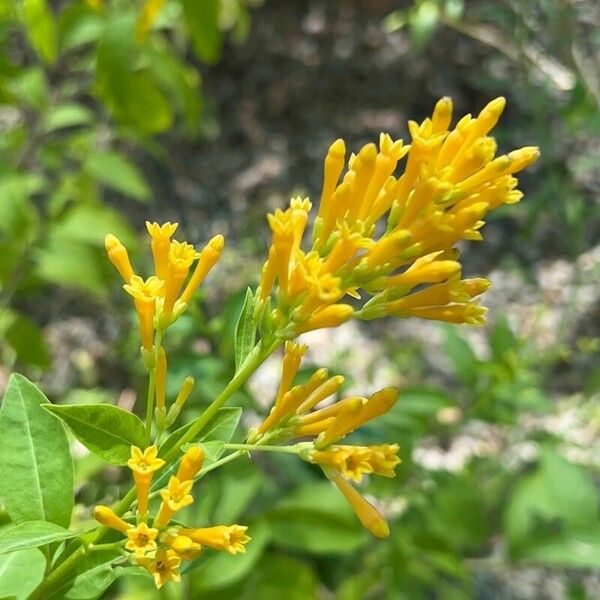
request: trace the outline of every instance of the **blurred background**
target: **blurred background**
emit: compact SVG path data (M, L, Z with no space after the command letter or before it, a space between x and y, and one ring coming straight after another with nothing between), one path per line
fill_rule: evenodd
M103 251L103 237L110 230L128 245L139 272L150 272L143 221L179 221L181 238L199 244L218 232L226 235L226 254L189 313L178 321L168 342L171 396L189 373L198 383L184 418L191 421L223 387L233 371L233 331L247 285L255 286L269 237L264 214L300 193L319 198L323 158L331 141L342 136L352 150L386 132L407 139L406 119L425 119L440 96L453 96L458 116L480 110L492 97L507 96L507 110L495 134L501 151L539 144L543 158L520 178L525 200L491 214L483 242L466 245L463 254L466 274L491 278L489 325L484 328L448 327L411 320L354 324L312 334L305 367L327 366L347 377L345 391L364 394L390 384L404 389L392 413L365 428L357 440L399 442L403 461L394 480L370 481L365 490L391 521L391 538L376 542L363 531L343 500L315 469L288 456L258 456L232 464L202 480L195 508L182 520L196 523L235 522L249 524L253 541L243 557L209 556L181 587L168 585L159 594L146 576L121 576L101 597L110 599L373 600L420 599L592 599L600 597L600 282L600 4L594 0L266 0L34 1L0 3L0 391L12 370L27 374L57 403L107 402L134 409L145 384L134 314ZM76 444L78 526L89 525L89 506L115 500L128 484L128 474L104 465ZM280 363L275 357L233 399L249 416L265 413L273 397Z

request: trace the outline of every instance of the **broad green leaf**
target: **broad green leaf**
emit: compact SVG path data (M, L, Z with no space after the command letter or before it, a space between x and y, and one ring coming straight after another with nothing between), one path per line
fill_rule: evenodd
M583 568L600 569L600 525L588 531L559 533L554 534L551 539L527 547L520 555L524 560L546 566L547 565L568 568Z
M226 442L230 441L236 429L242 414L242 409L238 407L226 407L220 409L200 432L195 441L217 441ZM183 436L193 424L193 421L183 426L172 433L159 448L159 456L164 456Z
M470 388L474 387L477 381L480 363L469 343L457 333L456 329L451 327L444 327L444 342L443 346L445 354L452 363L456 377L465 385Z
M118 153L110 151L97 151L89 154L86 159L84 169L89 175L102 184L123 194L140 201L146 201L150 196L150 190L143 176L136 166L124 156Z
M104 15L86 6L79 4L67 6L62 11L59 18L59 41L62 52L96 41L101 35L104 29Z
M223 474L219 498L212 515L212 520L217 523L230 523L237 522L265 482L265 477L262 471L249 461L234 462Z
M53 227L53 235L60 238L93 245L104 250L104 240L107 233L112 233L130 250L137 245L136 237L127 223L118 212L102 204L86 204L74 205Z
M215 553L210 556L203 556L196 560L184 564L181 572L197 571L195 579L200 585L194 590L200 597L201 591L219 588L230 585L246 577L258 564L270 539L269 527L265 522L259 521L249 525L247 534L253 539L246 545L246 553L233 556L223 552Z
M131 454L130 449L132 445L143 447L145 443L145 428L143 423L136 415L112 405L102 404L90 404L88 405L45 405L47 410L67 424L77 439L91 451L109 463L120 465L126 464Z
M272 532L273 541L284 548L305 551L317 554L346 553L355 551L367 542L368 536L349 506L339 491L328 482L320 482L303 486L277 504L267 515Z
M189 30L193 48L197 56L203 61L210 64L216 62L220 55L222 43L222 35L219 29L219 14L220 4L219 0L205 0L201 3L196 0L183 0L184 13L184 17Z
M51 132L57 130L87 124L93 121L93 113L85 106L75 103L69 103L53 107L44 115L43 124L43 129L47 132Z
M103 275L105 265L101 260L100 250L92 247L90 245L71 240L61 240L52 235L46 246L36 252L36 263L35 271L36 275L46 282L76 288L92 294L101 296L106 294L106 288Z
M100 597L116 578L116 573L111 564L123 555L117 551L109 550L104 550L90 554L76 564L74 568L69 571L68 577L61 586L48 595L48 600L94 600Z
M22 14L28 37L36 51L42 60L47 63L52 64L56 61L58 47L57 32L57 28L55 20L51 10L45 0L23 0L22 9Z
M64 426L41 407L50 406L48 401L35 385L19 374L13 374L9 381L0 412L0 495L13 522L17 523L35 520L48 521L65 527L69 526L73 505L73 463Z
M515 336L506 319L507 318L499 318L492 329L490 336L490 346L495 359L499 361L505 360L506 354L512 350L516 350L518 346L518 341Z
M598 516L598 495L593 482L581 467L570 463L547 448L542 454L539 467L535 472L523 478L516 487L507 505L504 522L505 530L513 555L520 557L535 553L535 548L551 546L557 542L558 537L566 538L600 530L600 522Z
M56 524L44 521L27 521L17 524L11 524L4 528L0 529L0 554L12 552L25 549L34 548L57 541L66 539L77 535Z
M10 319L11 323L6 328L3 335L5 339L10 345L15 352L17 361L21 363L38 366L45 369L49 364L50 358L47 346L41 330L36 324L24 315L13 312Z
M254 309L255 303L252 291L249 287L246 292L245 300L240 312L235 331L234 338L235 362L236 370L240 368L244 361L255 345L256 329L256 323L254 319Z
M169 103L161 89L154 73L150 70L140 70L138 61L139 47L134 41L133 34L136 15L134 10L121 12L108 23L98 45L96 69L98 91L110 110L118 120L135 127L141 132L152 134L164 131L170 127L173 119Z
M46 564L46 559L40 550L33 548L10 553L8 554L0 555L0 598L14 597L18 600L25 600L41 582L44 576Z

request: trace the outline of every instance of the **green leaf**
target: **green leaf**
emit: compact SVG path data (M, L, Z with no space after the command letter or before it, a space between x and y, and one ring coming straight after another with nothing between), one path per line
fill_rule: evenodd
M200 585L195 590L199 597L202 592L233 584L247 576L253 570L260 560L270 539L269 526L261 520L250 525L248 529L248 534L252 539L246 546L246 552L235 556L230 555L224 552L220 552L209 557L208 555L185 564L181 572L197 571L196 579Z
M0 554L8 553L31 548L35 548L50 543L72 537L76 535L68 530L56 524L44 521L28 521L17 524L11 524L4 528L0 529Z
M47 346L41 330L35 323L25 316L14 312L9 317L11 322L4 331L4 337L16 353L17 361L25 364L34 365L44 368L48 366L50 362L50 358Z
M255 345L256 329L257 324L254 319L254 312L255 302L252 290L248 287L246 294L237 323L234 336L234 340L235 360L236 370L239 370L244 361Z
M219 499L212 514L212 521L218 523L228 523L237 522L250 503L265 483L265 477L262 471L250 462L243 461L232 463L222 478L220 489Z
M285 597L285 600L317 600L316 589L317 581L314 571L304 562L288 556L276 554L269 554L262 559L257 575L257 579L254 590L254 598L278 598ZM285 590L285 596L281 593Z
M150 196L150 190L143 176L136 166L121 154L109 151L99 151L88 154L83 168L89 175L102 184L123 194L140 201L146 201Z
M518 346L518 342L506 319L506 318L501 317L495 323L490 335L490 345L494 358L499 361L505 360L506 354L512 350L516 350Z
M45 0L23 0L22 9L22 17L26 28L27 34L34 48L42 60L47 63L52 64L56 61L58 48L57 39L57 28L55 20L50 9Z
M69 445L64 427L41 407L49 406L48 401L35 385L19 374L13 374L10 378L0 413L0 486L0 495L13 522L43 520L67 527L70 522L73 505L73 465Z
M67 424L77 439L91 451L109 463L120 465L126 464L131 455L130 448L133 445L140 447L145 446L145 427L141 420L135 415L116 406L104 404L72 405L52 405L48 404L44 408Z
M452 363L456 377L466 386L473 388L477 382L480 363L475 354L470 344L457 333L455 328L449 327L444 327L444 340L443 347L446 355Z
M504 522L505 530L513 557L521 557L538 556L563 541L600 531L600 522L598 518L598 496L593 482L581 467L572 464L546 448L542 453L539 468L533 473L523 478L516 487L507 505ZM595 553L592 546L590 552Z
M93 113L89 109L82 105L75 103L69 103L53 107L44 115L43 124L43 128L46 133L57 130L91 123L93 119Z
M105 590L112 584L117 575L111 563L123 555L117 551L107 551L103 550L90 554L76 564L74 568L69 571L67 580L57 589L47 596L48 600L94 600L100 597Z
M219 27L219 14L220 4L219 0L205 0L201 3L196 0L183 0L184 15L190 34L193 48L197 56L203 61L210 64L216 62L220 56L222 44L222 37Z
M274 542L286 548L320 554L342 553L353 552L365 544L369 538L340 492L327 481L303 486L284 499L268 513L268 520L271 527Z
M0 556L0 598L14 597L18 600L25 600L41 582L44 576L46 564L46 559L40 550L36 549L28 549L1 555Z
M53 227L53 235L58 238L71 240L96 246L104 251L104 240L107 233L112 233L130 250L137 245L136 237L127 223L118 212L102 204L86 204L74 205Z
M140 132L152 134L164 131L170 127L173 119L169 102L160 88L156 75L149 69L140 71L138 62L139 47L134 41L133 35L136 15L134 10L121 12L109 22L98 45L96 66L97 84L98 91L107 106L117 119L136 128Z
M216 414L200 432L195 441L217 441L226 442L230 441L236 429L242 414L242 409L239 407L226 407L220 409ZM172 433L159 448L159 456L165 456L192 426L192 422L181 427Z

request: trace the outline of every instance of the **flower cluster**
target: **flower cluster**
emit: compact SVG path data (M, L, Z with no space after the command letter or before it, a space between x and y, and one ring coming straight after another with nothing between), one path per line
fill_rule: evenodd
M132 296L139 322L143 349L149 352L153 348L155 331L159 330L163 331L178 317L182 314L193 295L220 257L224 244L224 236L218 235L211 239L201 252L197 252L192 244L171 240L179 224L168 222L162 225L147 222L146 226L151 239L151 249L154 262L155 274L146 279L135 274L131 265L127 250L117 238L110 234L106 236L105 245L109 259L125 281L124 290ZM192 265L196 261L196 265L188 279Z
M486 311L477 299L490 285L486 279L461 279L461 267L455 245L462 240L482 240L481 230L487 212L501 205L518 202L523 194L516 189L517 180L513 175L535 161L540 153L536 147L527 147L496 157L496 141L488 135L498 121L505 105L505 98L498 98L489 103L476 118L466 115L451 129L453 106L450 98L443 98L436 105L432 115L421 123L409 121L410 146L381 133L378 147L370 142L349 157L345 174L346 147L340 138L331 145L324 162L324 178L319 210L312 231L312 243L308 251L301 248L311 204L308 198L293 198L287 211L277 210L267 218L272 231L272 243L261 276L259 297L274 324L287 329L288 337L319 328L336 326L354 316L364 319L413 316L456 323L481 324ZM364 293L371 297L359 310L341 301L346 295L360 299ZM275 309L271 311L268 299L275 292ZM398 163L405 157L402 173L395 175Z
M192 244L171 240L179 224L169 222L162 224L146 222L146 226L151 239L151 248L155 273L145 280L134 273L127 250L117 238L110 234L105 237L105 245L108 257L125 281L124 290L132 296L139 323L142 344L141 351L145 366L152 374L151 392L150 396L157 406L149 407L150 418L155 414L157 429L161 431L173 424L193 388L194 380L190 376L185 380L175 401L167 413L165 402L167 359L165 351L161 345L164 332L185 310L193 295L219 259L224 246L223 235L214 236L199 253ZM193 261L198 262L192 271Z
M155 472L164 467L164 461L159 458L156 446L150 446L145 450L132 446L128 465L132 471L136 487L137 499L137 513L136 526L117 516L109 507L100 505L95 507L94 516L101 524L119 531L127 536L124 547L131 561L143 567L152 574L158 589L167 582L180 580L179 568L182 560L190 560L199 556L204 547L236 554L245 552L245 545L250 539L244 526L234 525L228 526L222 525L204 528L187 528L171 523L174 513L194 502L191 493L194 480L204 461L204 453L201 447L191 447L182 457L177 473L169 479L168 486L159 492L162 499L158 512L149 526L148 506L150 487Z
M384 519L346 480L351 479L359 483L365 473L393 477L395 467L400 461L398 455L399 447L395 444L369 446L339 445L339 441L365 423L389 411L397 401L398 391L392 388L382 389L368 398L356 396L348 397L328 404L322 408L317 408L339 390L345 378L338 375L330 377L326 369L317 369L305 384L291 386L308 346L289 341L285 345L280 384L274 404L268 416L258 428L250 433L249 442L269 440L285 441L309 438L313 441L302 446L300 457L309 462L320 465L325 473L338 487L349 501L362 523L377 537L386 537L389 531Z

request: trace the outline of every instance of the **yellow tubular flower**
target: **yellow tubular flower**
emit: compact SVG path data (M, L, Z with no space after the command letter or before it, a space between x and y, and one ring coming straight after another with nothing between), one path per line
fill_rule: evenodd
M165 464L163 460L157 457L158 451L157 446L150 446L142 452L140 448L133 446L131 448L131 458L127 463L130 469L132 470L137 492L137 509L138 515L144 519L148 511L148 503L149 491L154 472L160 469Z
M167 525L171 519L172 515L179 510L189 505L193 502L193 498L190 492L193 485L193 480L181 481L176 477L171 477L167 488L159 491L163 501L160 506L159 512L154 522L155 526L160 529Z
M339 473L331 473L326 471L328 477L332 480L348 501L358 518L365 528L371 532L375 537L382 538L388 538L390 531L386 521L373 505L372 505Z
M205 455L203 448L200 446L191 446L185 453L181 460L176 476L178 480L183 482L185 481L192 480L201 468L204 461Z
M337 139L330 147L324 162L323 185L318 216L321 219L325 222L329 222L328 215L331 209L332 196L344 166L346 148L343 139Z
M110 261L115 267L122 277L125 282L129 283L134 274L127 251L123 244L112 234L108 234L105 238L105 246L108 257Z
M143 556L137 557L137 563L153 575L156 587L160 589L164 584L170 581L180 582L181 578L179 571L179 567L182 559L171 549L159 548L153 556Z
M155 271L156 276L163 281L166 279L168 260L168 256L171 238L178 227L178 223L173 223L167 222L160 226L157 222L151 223L147 221L146 227L151 238L151 248L154 261Z
M395 475L394 469L401 461L398 456L399 448L398 444L382 444L384 445L372 446L369 447L371 454L370 463L374 473L381 476L390 477L394 477Z
M175 535L167 538L167 542L172 550L183 560L191 560L199 556L202 551L201 545L193 541L190 537L183 535Z
M93 509L93 517L101 524L105 526L119 531L125 534L131 527L131 525L116 515L108 506L98 505Z
M252 539L246 534L247 526L234 525L228 526L223 525L206 528L186 529L184 528L179 531L180 535L185 535L201 545L217 550L225 550L231 554L246 553L245 545Z
M318 329L338 326L351 318L353 311L352 306L345 304L336 304L325 308L315 313L312 317L305 321L296 325L294 329L296 335Z
M187 304L191 299L193 295L204 280L207 275L218 261L222 253L224 246L224 237L220 234L211 239L201 252L198 263L179 300Z
M164 284L157 277L153 276L144 281L141 277L133 276L130 280L129 284L123 286L126 292L133 297L136 311L138 318L143 346L146 350L150 350L153 346L154 330L154 322L156 299L161 293Z
M310 410L316 406L326 398L336 393L342 385L344 381L344 377L340 375L337 375L324 382L311 392L297 409L297 414L302 414Z
M164 315L171 315L174 306L184 281L188 274L191 265L196 257L196 252L193 246L184 242L171 241L168 253L168 262L166 270L166 274L163 311Z
M368 448L355 446L335 446L325 451L314 451L310 453L309 458L310 462L326 467L329 467L341 472L344 477L360 482L364 474L368 474L373 472L373 468L370 462L372 454Z
M389 411L396 402L398 395L398 391L393 388L387 388L374 393L367 401L363 398L354 398L340 409L332 422L329 426L319 437L314 444L317 449L322 449L331 444L337 441L363 424Z
M128 539L125 548L133 552L137 555L143 555L149 552L152 552L157 549L156 539L159 533L158 529L153 528L149 528L147 524L142 522L135 527L130 527L126 532Z

